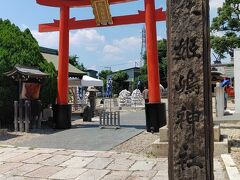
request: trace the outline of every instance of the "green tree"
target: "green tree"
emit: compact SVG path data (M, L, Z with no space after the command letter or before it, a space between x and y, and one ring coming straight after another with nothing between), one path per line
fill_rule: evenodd
M4 20L0 19L0 121L9 121L9 122L13 121L13 104L14 100L18 100L18 84L11 79L7 78L3 73L12 70L16 64L39 67L42 71L49 73L53 77L55 73L53 67L54 66L49 65L42 55L41 55L37 41L33 37L29 29L26 29L23 33L19 28L13 24L8 20ZM46 97L46 101L50 102L51 98ZM44 101L43 103L48 103Z
M214 18L213 19L211 27L211 31L213 35L211 36L211 44L212 48L217 55L218 55L217 60L221 59L226 57L227 54L233 57L233 54L234 48L239 48L240 46L240 8L239 10L240 4L240 0L225 0L222 7L218 8L218 16ZM223 35L221 36L214 35L214 34L218 33L217 32Z
M159 69L160 83L165 87L167 87L167 43L166 39L161 39L163 40L159 40L157 45L158 47L158 55ZM143 81L144 86L147 86L148 82L147 75L147 65L146 61L147 59L146 54L145 52L143 59L144 59L144 63L143 67L140 68L140 76L138 78L142 83ZM136 82L135 84L137 84Z
M128 87L128 82L125 81L128 79L128 76L126 72L118 71L117 73L113 74L112 78L113 94L119 94L123 89L127 89Z
M99 78L101 79L105 79L106 80L108 75L112 75L110 74L114 73L110 70L102 70L99 74Z
M165 87L167 87L167 40L165 39L163 39L158 41L158 55L159 67L160 83Z
M83 63L79 63L77 59L80 58L76 56L78 55L72 55L74 56L70 56L69 59L69 63L77 68L82 71L86 72L88 70L84 67Z

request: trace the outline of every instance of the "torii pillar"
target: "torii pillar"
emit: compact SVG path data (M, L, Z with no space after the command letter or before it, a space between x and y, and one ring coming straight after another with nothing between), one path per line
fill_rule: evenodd
M58 88L57 97L57 105L54 106L54 119L56 122L56 128L58 129L62 129L71 128L71 105L68 104L68 75L69 53L69 13L69 6L61 6L60 8L60 12L59 33L59 58L58 69L57 90Z
M145 0L145 18L146 32L146 36L147 64L148 81L149 97L149 103L145 104L146 119L146 123L147 131L150 132L159 132L159 128L165 125L166 123L166 111L165 104L161 103L160 84L158 61L157 39L156 24L155 5L155 0Z

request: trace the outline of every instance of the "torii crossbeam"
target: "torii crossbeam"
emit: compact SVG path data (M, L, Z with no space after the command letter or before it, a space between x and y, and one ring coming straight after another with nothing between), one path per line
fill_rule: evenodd
M146 118L156 118L167 115L159 114L159 108L165 108L165 105L161 103L159 86L160 82L159 77L157 45L156 21L166 21L166 12L161 9L155 9L155 0L145 0L145 11L140 11L136 14L112 17L110 10L110 5L120 3L127 3L136 0L36 0L38 4L48 6L56 7L60 8L60 20L56 20L52 23L44 24L39 24L39 32L46 32L59 31L60 36L59 45L58 84L58 91L57 104L54 111L54 118L57 124L57 128L71 128L71 107L68 103L68 74L69 52L69 30L88 28L106 27L130 24L145 23L146 27L147 62L148 68L148 76L149 98L149 104L146 104ZM77 7L86 7L88 6L92 6L95 19L77 20L74 18L70 18L70 8ZM158 131L158 129L154 129L154 131ZM152 117L156 115L158 117ZM159 122L159 119L155 120Z

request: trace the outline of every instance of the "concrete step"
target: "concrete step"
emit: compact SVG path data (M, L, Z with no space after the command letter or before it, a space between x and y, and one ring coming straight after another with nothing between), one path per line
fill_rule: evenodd
M166 126L162 127L159 129L160 139L161 142L168 142L168 128L169 127ZM220 140L220 125L214 125L213 129L214 141L215 142L219 142Z
M158 157L167 157L168 155L168 142L161 142L159 138L158 140L156 140L153 144L152 142L151 148L149 153L150 153L155 156ZM228 141L226 137L222 142L214 142L214 156L220 156L221 154L225 154L229 152L228 143Z

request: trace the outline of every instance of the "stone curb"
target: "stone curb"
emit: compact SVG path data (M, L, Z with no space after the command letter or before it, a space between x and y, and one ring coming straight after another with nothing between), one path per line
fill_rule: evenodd
M226 168L227 173L229 178L229 180L239 180L240 178L240 174L236 166L236 165L233 160L230 154L222 154L221 157L223 161Z
M5 148L16 148L18 146L10 145L0 144L0 147Z

